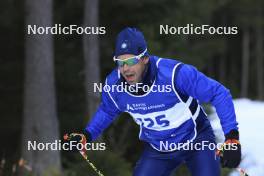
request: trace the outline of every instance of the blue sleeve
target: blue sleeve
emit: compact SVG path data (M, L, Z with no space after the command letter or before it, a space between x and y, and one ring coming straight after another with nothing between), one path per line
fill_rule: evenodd
M88 124L85 129L91 136L93 138L90 140L95 140L103 131L105 129L109 126L112 122L121 112L118 108L114 101L114 100L111 94L107 92L103 91L102 90L102 95L101 102L96 112L89 123Z
M180 68L177 73L175 82L177 89L182 93L193 97L198 100L202 103L211 103L216 109L217 114L220 119L221 125L225 134L226 134L233 129L237 129L238 130L235 112L231 94L230 95L230 91L218 82L206 76L200 72L193 66L184 64Z

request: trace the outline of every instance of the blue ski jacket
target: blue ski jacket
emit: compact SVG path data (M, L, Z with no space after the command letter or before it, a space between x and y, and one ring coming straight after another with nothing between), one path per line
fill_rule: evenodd
M150 56L147 70L142 81L143 85L149 85L150 89L142 94L133 93L130 91L118 91L117 87L120 86L124 88L124 79L117 68L112 71L107 77L104 86L108 86L108 89L103 89L102 92L101 102L97 110L92 119L88 124L85 129L91 136L92 140L96 139L111 123L111 122L117 118L120 113L125 112L129 113L140 127L139 139L148 143L154 148L159 150L160 141L166 141L170 143L184 143L193 141L197 135L197 119L201 116L206 116L200 104L205 103L211 103L215 108L221 123L222 128L225 134L234 129L238 129L234 107L230 91L218 82L206 76L200 72L193 66L181 62L177 60L162 58L155 56Z

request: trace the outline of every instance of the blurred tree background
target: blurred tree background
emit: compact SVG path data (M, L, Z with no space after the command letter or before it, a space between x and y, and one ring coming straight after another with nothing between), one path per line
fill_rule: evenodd
M193 65L206 74L222 83L230 89L234 98L245 97L260 100L264 100L263 45L263 34L264 30L263 9L263 0L203 0L197 1L185 0L181 1L167 0L117 0L113 2L105 0L50 0L53 9L50 13L52 24L61 24L65 26L73 24L83 26L106 26L106 35L51 35L51 43L48 48L43 48L36 52L37 46L33 46L36 38L26 34L28 7L25 0L20 1L14 0L2 0L0 4L0 47L1 51L0 64L1 76L0 93L1 97L0 106L1 121L0 126L0 158L3 162L0 167L0 175L12 175L12 165L16 163L23 153L21 143L25 138L25 119L28 115L28 111L32 119L37 113L33 106L26 103L28 87L26 75L36 74L38 70L27 73L27 63L35 61L27 52L33 50L40 56L34 55L35 60L48 58L49 62L53 62L54 66L47 67L47 72L43 72L39 76L45 79L44 73L47 73L51 81L39 83L52 87L52 80L54 75L55 96L53 97L52 89L32 89L36 91L43 91L33 104L37 106L44 102L45 92L54 99L49 108L40 113L35 119L36 129L30 133L37 133L41 136L53 131L54 135L52 139L57 137L56 130L60 130L60 136L67 132L79 131L84 128L94 111L101 95L92 93L91 82L104 82L104 78L115 66L112 60L116 34L127 25L137 27L143 31L148 44L148 49L151 54L163 57L174 58ZM89 152L91 159L105 175L130 175L143 147L142 143L138 141L138 128L130 117L126 114L122 114L104 134L101 140L106 142L107 151ZM186 26L186 24L193 24L199 26L205 24L216 26L238 26L238 34L234 35L159 35L159 24L175 26ZM61 152L61 159L56 160L60 164L64 175L94 175L93 171L78 154L72 154L68 152ZM47 111L52 112L49 127L38 125L43 123ZM181 167L177 172L178 175L188 175L185 167ZM47 6L38 6L43 12L48 11ZM54 120L59 122L59 128L55 127ZM36 0L41 4L45 4L46 0ZM32 37L31 45L25 42ZM42 65L35 65L33 70ZM230 171L224 170L223 175ZM35 9L34 13L39 12ZM56 168L61 171L60 167ZM40 45L37 41L36 45Z

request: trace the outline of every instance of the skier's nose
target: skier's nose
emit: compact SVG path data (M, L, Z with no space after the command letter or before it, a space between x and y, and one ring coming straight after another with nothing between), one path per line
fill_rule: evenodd
M126 64L124 64L123 67L123 71L125 72L129 70L129 66Z

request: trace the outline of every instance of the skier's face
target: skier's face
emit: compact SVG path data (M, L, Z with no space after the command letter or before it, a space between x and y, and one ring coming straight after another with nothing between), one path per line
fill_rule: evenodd
M141 81L144 71L145 68L147 63L148 63L149 58L147 57L142 57L137 64L129 66L128 64L124 64L124 65L119 67L120 72L127 82L128 83L132 85L133 84L139 83ZM125 54L123 55L118 56L118 59L123 60L127 59L132 57L136 55L126 54Z

